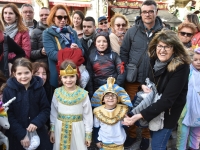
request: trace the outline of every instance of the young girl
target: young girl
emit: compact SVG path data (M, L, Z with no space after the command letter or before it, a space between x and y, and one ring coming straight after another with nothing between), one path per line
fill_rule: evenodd
M78 71L76 66L72 61L66 60L61 64L60 69L60 76L63 86L55 90L52 101L51 108L50 123L51 121L51 131L50 140L54 145L53 150L65 150L63 149L70 150L87 150L87 147L89 147L91 142L91 135L93 123L93 118L91 105L89 97L87 91L77 86L78 82L78 76L79 78Z
M24 150L24 148L28 148L30 144L30 141L26 134L29 132L37 131L37 133L40 138L40 144L37 150L51 150L51 144L47 132L45 129L45 124L50 114L50 108L43 86L43 82L41 78L36 76L33 76L32 71L32 64L28 59L24 58L18 58L14 63L11 69L13 76L7 80L7 84L3 92L3 102L5 103L12 98L16 96L16 100L10 104L8 112L8 118L10 125L10 129L5 132L9 140L9 149L12 150L16 149L17 150Z
M113 77L116 79L116 84L119 84L117 85L122 86L124 82L125 78L124 69L124 65L119 56L119 55L111 50L109 35L107 32L101 32L97 34L94 41L96 48L91 50L91 52L89 56L89 59L87 63L87 69L90 75L90 80L88 84L88 90L91 97L92 97L93 94L98 88L106 83L107 78L112 76Z
M200 47L196 49L195 48L194 52L191 52L193 56L192 59L192 63L190 66L190 72L188 86L187 101L182 113L178 122L177 141L176 145L178 150L185 150L187 147L187 141L188 143L189 149L187 150L195 150L199 149L200 139L200 111L199 107L200 103L200 99L199 95L200 89Z
M109 150L113 148L113 149L118 150L124 150L123 145L125 141L126 137L126 134L124 129L122 126L122 120L125 116L128 111L128 106L132 107L132 102L131 104L130 98L123 88L115 84L115 78L111 77L110 76L107 80L107 84L104 85L99 88L94 94L91 100L92 102L92 106L96 107L93 112L94 114L94 134L95 140L97 147L101 149L102 150ZM117 104L119 103L124 103L122 104ZM101 104L104 103L104 105Z

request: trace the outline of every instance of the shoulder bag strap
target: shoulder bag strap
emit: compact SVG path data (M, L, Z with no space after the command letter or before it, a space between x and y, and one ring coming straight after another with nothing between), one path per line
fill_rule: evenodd
M58 39L56 36L55 39L57 44L58 50L61 50L62 49Z

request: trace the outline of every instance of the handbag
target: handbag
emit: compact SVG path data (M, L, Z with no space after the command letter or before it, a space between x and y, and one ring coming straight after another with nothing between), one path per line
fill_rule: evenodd
M65 60L71 60L78 66L80 66L85 60L82 54L82 50L79 48L71 48L65 47L67 48L62 49L58 39L56 36L55 38L58 48L58 60L56 66L56 68L59 75L60 71L60 67L61 63Z

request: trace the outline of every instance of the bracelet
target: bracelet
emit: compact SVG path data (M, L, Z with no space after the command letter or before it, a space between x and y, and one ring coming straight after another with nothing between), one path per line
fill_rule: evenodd
M87 141L91 141L92 139L92 133L90 132L86 132L85 135L85 140Z
M55 125L51 125L50 130L50 131L54 132L55 130Z

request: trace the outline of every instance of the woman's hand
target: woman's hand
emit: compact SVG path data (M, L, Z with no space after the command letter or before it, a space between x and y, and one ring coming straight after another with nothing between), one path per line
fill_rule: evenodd
M86 146L89 147L91 143L91 141L85 141Z
M27 131L32 132L36 130L37 128L38 127L33 124L30 124L27 129Z
M133 125L136 121L142 118L143 118L141 114L137 114L131 117L129 117L126 115L123 122L122 121L123 125L129 126Z
M98 148L102 148L102 144L103 146L102 142L100 142L96 143L96 144Z
M55 143L55 134L52 130L50 133L50 141L51 143Z
M151 89L145 85L142 85L141 87L145 94L146 93L150 93L151 91Z
M25 148L28 148L30 145L30 141L28 137L29 136L25 136L23 140L20 141L22 146Z
M76 43L72 43L70 47L71 48L78 48L78 45Z

